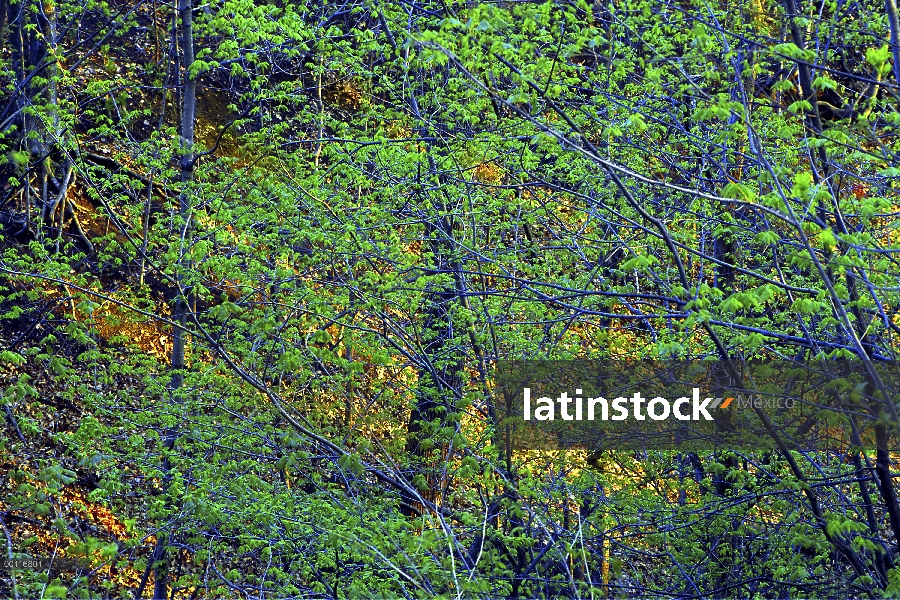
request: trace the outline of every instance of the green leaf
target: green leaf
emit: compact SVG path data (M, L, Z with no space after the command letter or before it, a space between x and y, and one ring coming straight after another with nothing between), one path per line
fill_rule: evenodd
M9 350L0 351L0 361L17 366L21 365L26 363L26 359L19 354Z

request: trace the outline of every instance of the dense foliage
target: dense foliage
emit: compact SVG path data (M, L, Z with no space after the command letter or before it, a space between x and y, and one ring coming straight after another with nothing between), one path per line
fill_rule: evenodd
M897 359L900 297L900 41L896 2L635 0L522 2L217 0L166 5L144 0L2 0L0 216L0 355L5 434L0 439L0 544L7 556L83 556L91 566L71 572L0 572L0 594L12 597L586 597L648 595L666 597L900 596L900 511L895 484L898 378L880 378L871 364ZM491 365L500 358L851 358L865 367L867 410L845 417L874 424L878 443L829 454L790 447L756 453L502 452L496 429Z

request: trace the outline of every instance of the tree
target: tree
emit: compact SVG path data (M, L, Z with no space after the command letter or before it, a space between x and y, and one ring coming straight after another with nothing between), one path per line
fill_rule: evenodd
M560 597L608 594L715 597L896 595L900 516L891 474L897 424L894 380L882 374L896 354L897 47L894 4L690 3L328 3L244 2L58 5L20 0L5 11L5 174L2 329L6 427L3 474L12 491L0 511L9 553L26 553L32 526L34 553L57 545L92 561L93 572L17 574L9 594L97 594L102 586L154 597L242 595ZM764 410L756 414L770 439L758 452L648 453L508 452L500 442L493 365L507 359L718 359L723 387L745 387L741 359L851 360L864 378L838 393L854 398L854 410L826 414L856 437L841 456L796 447Z

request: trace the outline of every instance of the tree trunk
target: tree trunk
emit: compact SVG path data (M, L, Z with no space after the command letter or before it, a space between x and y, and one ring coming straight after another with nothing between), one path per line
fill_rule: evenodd
M453 410L455 399L461 384L458 372L461 365L456 351L452 346L453 330L452 305L460 296L456 280L452 282L441 281L426 296L427 304L422 332L424 339L422 359L428 366L420 371L416 402L411 412L408 427L407 450L413 459L413 471L425 476L429 489L438 494L440 487L436 470L442 460L428 462L427 458L431 453L432 448L423 442L440 438L440 429L444 427L448 413ZM448 249L444 238L449 235L449 223L442 215L427 227L432 238L431 249L435 256L435 273L448 273L452 271L451 261L447 255ZM437 420L437 432L433 424Z
M191 234L191 192L189 186L192 181L195 158L193 149L196 108L196 79L191 72L194 56L192 16L192 0L179 0L178 9L181 22L183 58L182 64L184 88L182 104L180 129L181 139L181 177L182 189L179 195L179 256L183 257L185 249L189 246ZM183 372L185 365L185 332L189 307L187 296L189 292L183 284L180 268L175 277L178 288L174 290L173 307L173 320L179 325L174 328L171 360L170 401L176 412L182 403L181 392L184 377ZM167 599L168 577L168 567L166 557L166 548L174 534L173 530L169 535L159 535L154 554L155 563L154 582L154 600L163 600ZM165 443L167 452L173 450L178 431L166 430ZM169 459L165 457L163 467L165 473L169 468Z
M893 59L893 72L896 84L900 85L900 18L898 18L898 12L895 0L885 0L885 4L890 30L890 42Z

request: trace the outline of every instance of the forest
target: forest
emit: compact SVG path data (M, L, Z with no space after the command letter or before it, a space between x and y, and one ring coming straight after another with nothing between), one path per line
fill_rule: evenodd
M897 0L0 0L0 598L455 598L900 598L900 416L900 39ZM587 363L611 384L630 381L651 364L698 364L718 381L716 407L740 442L664 448L644 431L615 430L601 444L524 442L500 375L510 365L549 365L554 377L575 377ZM776 393L746 373L751 362L791 380ZM784 398L803 404L805 422L788 424Z

